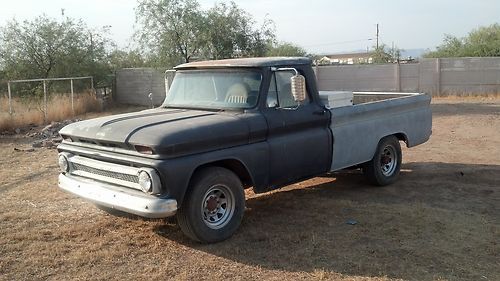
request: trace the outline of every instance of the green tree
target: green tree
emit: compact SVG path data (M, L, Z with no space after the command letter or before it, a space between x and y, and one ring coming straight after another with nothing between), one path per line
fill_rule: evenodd
M224 3L218 3L204 14L206 25L204 31L204 35L206 39L206 44L204 50L205 54L205 58L216 59L251 56L264 56L268 45L274 43L274 25L272 21L266 20L260 29L254 27L255 23L251 16L245 11L237 6L233 1L228 4Z
M403 50L398 48L398 47L389 48L386 44L381 44L377 47L374 47L374 50L372 52L373 63L394 63L398 62L401 58L401 53Z
M44 78L86 75L95 76L97 81L106 76L109 71L107 64L107 48L109 40L105 29L97 30L88 28L81 20L74 20L70 18L65 18L61 22L43 15L31 21L25 21L21 23L15 20L10 21L0 29L0 63L8 79Z
M266 54L268 56L295 56L302 57L307 55L307 51L303 48L292 43L288 42L281 42L271 47Z
M125 68L146 67L148 64L145 57L137 50L133 50L127 51L118 49L114 49L109 55L109 65L111 69L115 71L119 69Z
M147 49L153 54L155 54L157 65L173 65L183 62L188 62L193 58L199 56L205 39L203 32L205 29L205 19L199 7L199 3L195 0L140 0L136 12L136 22L140 24L142 28L138 32L140 40Z
M437 47L436 50L424 54L424 57L434 58L441 57L485 57L500 56L500 24L496 23L486 27L481 27L470 32L467 37L460 38L450 35L445 35L445 37L442 44Z
M0 64L0 97L1 99L3 94L4 95L7 91L6 75L4 71L3 72L3 68Z
M385 44L380 44L377 48L376 46L372 52L373 62L374 63L388 63L392 62L393 57L390 52L390 51Z
M438 46L436 51L429 52L424 54L423 56L426 57L459 57L464 56L465 52L464 51L464 44L461 39L458 38L450 35L445 35L442 45Z
M267 19L261 27L256 28L255 23L251 16L233 2L228 3L218 3L206 11L199 10L199 3L195 0L140 0L136 12L136 21L141 26L137 32L142 43L158 66L171 66L184 62L188 62L194 59L218 59L251 56L264 56L269 46L274 42L274 23Z

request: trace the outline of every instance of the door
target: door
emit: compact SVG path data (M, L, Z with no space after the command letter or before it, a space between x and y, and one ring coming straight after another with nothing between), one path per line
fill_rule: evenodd
M269 180L272 187L282 185L296 180L328 171L331 157L331 134L328 127L330 115L322 106L312 101L309 93L306 99L301 105L294 101L291 91L290 82L293 72L278 71L273 73L266 99L266 106L263 112L268 124L268 135L267 139L270 153L269 162L270 176ZM306 88L311 92L310 86Z

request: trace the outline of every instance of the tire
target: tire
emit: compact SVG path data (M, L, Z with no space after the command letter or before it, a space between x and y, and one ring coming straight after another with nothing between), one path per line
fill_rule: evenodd
M182 204L177 213L177 222L184 234L196 241L204 243L213 243L225 240L232 236L239 226L242 219L245 207L245 197L241 181L234 173L227 169L220 167L210 167L197 172L192 179Z
M397 179L400 172L402 158L401 147L398 139L394 136L388 136L379 141L375 154L371 160L363 165L363 172L368 181L372 184L378 186L385 186L394 183Z

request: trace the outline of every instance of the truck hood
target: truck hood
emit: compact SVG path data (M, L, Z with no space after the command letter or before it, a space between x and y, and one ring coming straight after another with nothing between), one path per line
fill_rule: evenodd
M198 110L157 108L150 110L98 118L74 123L59 130L61 135L71 136L74 141L91 141L103 145L115 144L120 146L143 145L152 147L156 153L174 156L196 153L245 144L249 142L249 127L246 121L239 117L237 113L215 112Z

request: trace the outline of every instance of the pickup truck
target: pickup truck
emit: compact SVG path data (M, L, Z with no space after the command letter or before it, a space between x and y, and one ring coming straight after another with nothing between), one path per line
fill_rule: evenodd
M316 84L316 80L310 58L245 58L187 63L175 67L175 74L162 105L153 109L72 123L59 131L64 141L58 146L58 161L61 171L58 181L60 188L89 201L108 212L119 211L149 218L164 218L176 215L181 229L191 239L205 243L217 242L229 238L239 226L245 210L244 188L253 188L254 192L261 193L333 171L349 168L360 168L370 183L381 186L393 183L399 175L402 158L400 141L411 147L427 142L431 134L430 96L422 94L386 93L355 93L352 104L332 109L322 102Z

